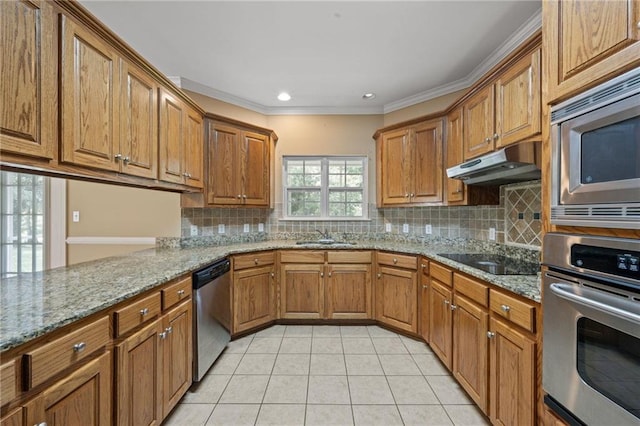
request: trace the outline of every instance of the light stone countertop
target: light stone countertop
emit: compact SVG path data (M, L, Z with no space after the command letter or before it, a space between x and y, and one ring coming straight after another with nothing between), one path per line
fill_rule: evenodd
M383 241L359 241L354 246L298 246L295 241L269 240L265 241L208 247L150 249L122 256L112 257L56 269L4 279L0 285L0 351L8 350L49 332L112 306L127 299L205 266L228 255L274 249L361 249L384 250L412 254L422 255L534 301L540 302L540 275L515 276L498 276L475 269L437 255L437 253L458 253L473 252L469 247L453 244L423 244Z

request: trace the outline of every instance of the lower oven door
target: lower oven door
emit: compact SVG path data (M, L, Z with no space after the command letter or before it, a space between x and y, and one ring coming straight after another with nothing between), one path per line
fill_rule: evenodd
M544 278L543 321L543 389L554 399L581 421L589 425L640 425L640 295L552 272L546 272Z

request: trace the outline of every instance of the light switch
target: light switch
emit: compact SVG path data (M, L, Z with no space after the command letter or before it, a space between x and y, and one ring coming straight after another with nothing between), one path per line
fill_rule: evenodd
M80 220L80 212L78 211L73 211L72 214L72 221L75 222L79 222Z
M495 241L496 239L496 229L494 228L489 228L489 240L491 241Z
M392 227L391 223L385 223L385 232L390 232L392 231Z
M432 234L432 225L430 224L426 224L425 227L425 234L430 235Z

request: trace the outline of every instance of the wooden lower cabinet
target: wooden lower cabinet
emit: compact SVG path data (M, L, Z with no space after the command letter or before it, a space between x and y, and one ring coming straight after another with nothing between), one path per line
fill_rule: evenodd
M117 419L117 425L159 425L162 420L162 405L160 400L162 356L160 349L160 334L163 330L161 320L157 320L150 324L126 339L115 347L116 359L116 390L115 395Z
M430 346L435 353L450 371L452 368L452 359L453 355L452 348L452 313L450 308L452 300L452 290L432 278L430 286Z
M250 329L270 322L274 320L276 316L275 286L274 281L275 274L273 265L259 267L246 269L234 272L233 277L233 328L232 333L236 333Z
M5 417L0 418L0 426L23 426L23 422L24 410L22 407L19 407L7 413Z
M485 414L487 413L488 379L488 347L487 338L489 314L486 309L479 306L463 296L455 294L452 306L453 310L453 375Z
M516 426L534 425L535 415L535 397L536 393L535 376L535 341L508 323L491 317L489 330L491 334L489 347L490 369L490 406L489 415L493 425Z
M26 425L37 425L45 423L49 426L90 425L111 426L112 402L112 375L111 352L107 351L101 355L76 370L68 376L44 390L24 407L24 417Z
M429 262L425 257L420 259L419 290L419 324L418 331L422 338L428 343L430 342L430 330L429 321L430 307Z
M324 265L320 263L316 264L281 264L280 275L280 290L281 294L280 313L280 318L315 319L320 319L324 317L324 290L325 286L324 269Z
M192 362L193 356L192 333L192 300L187 300L163 316L164 335L161 334L162 356L162 395L163 417L166 417L179 401L191 385L192 381Z
M343 264L333 265L329 264L327 267L326 292L326 318L333 319L368 319L372 317L371 274L371 264Z
M389 267L379 267L377 276L376 303L376 319L391 326L414 333L418 332L417 297L417 272L413 270Z

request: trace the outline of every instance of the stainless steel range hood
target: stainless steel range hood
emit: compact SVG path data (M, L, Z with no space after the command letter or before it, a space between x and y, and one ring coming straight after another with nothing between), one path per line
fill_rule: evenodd
M461 179L465 183L471 185L500 185L510 183L540 179L541 175L540 167L541 161L541 142L522 142L508 146L498 151L493 152L447 169L448 178Z

